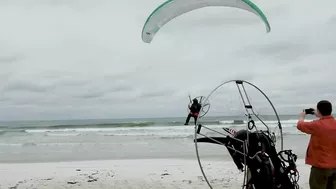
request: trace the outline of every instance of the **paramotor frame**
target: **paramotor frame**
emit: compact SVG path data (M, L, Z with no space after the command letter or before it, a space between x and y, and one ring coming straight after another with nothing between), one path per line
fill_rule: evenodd
M267 132L274 143L280 142L280 147L279 151L283 151L283 139L282 128L279 116L273 104L265 93L259 88L253 84L247 81L243 80L230 80L222 83L218 86L207 96L206 101L208 100L215 91L224 85L232 82L236 83L238 90L246 112L247 122L246 126L246 130L249 131L253 130L258 131L252 116L256 117L266 128L266 134ZM269 128L263 120L259 116L254 110L249 97L244 87L244 83L248 84L259 91L266 99L272 108L276 117L277 121L277 125L280 133L280 141L276 141L276 138L275 134L270 132ZM219 144L224 145L223 143L217 140L206 135L201 133L201 129L204 128L206 129L224 136L226 136L225 134L200 124L201 120L197 119L195 127L195 131L194 140L197 159L203 176L210 189L213 189L205 173L201 162L197 143L198 135L200 135L211 140L215 143ZM247 149L247 145L249 144L249 138L247 134L247 138L245 141L241 141L244 147L242 152L235 150L237 149L231 149L234 151L243 155L244 157L244 169L241 171L244 171L243 189L246 185L248 180L248 172L246 162L246 158L251 158L247 156L247 152L244 150ZM226 130L229 134L231 132ZM234 139L237 140L239 139Z

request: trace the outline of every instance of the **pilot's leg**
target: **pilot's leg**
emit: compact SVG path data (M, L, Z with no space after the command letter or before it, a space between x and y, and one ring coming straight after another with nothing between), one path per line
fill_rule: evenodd
M197 120L198 116L193 116L195 124L196 125Z
M189 113L187 117L186 121L184 125L188 125L189 122L192 115Z

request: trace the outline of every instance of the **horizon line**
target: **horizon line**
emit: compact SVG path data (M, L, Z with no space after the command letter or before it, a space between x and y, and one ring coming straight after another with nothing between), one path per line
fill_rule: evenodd
M186 118L186 116L176 117L178 116L168 116L166 117L129 117L111 118L90 118L72 119L30 119L12 120L0 120L0 122L21 122L30 121L28 122L37 121L67 121L92 120L124 120L131 119L129 120L140 119L157 119L176 118ZM227 117L242 116L246 116L244 115L229 115L225 116L208 116L203 118L222 117ZM284 116L294 116L297 114L278 114L279 117ZM271 114L260 114L258 115L265 116L275 116L277 115Z

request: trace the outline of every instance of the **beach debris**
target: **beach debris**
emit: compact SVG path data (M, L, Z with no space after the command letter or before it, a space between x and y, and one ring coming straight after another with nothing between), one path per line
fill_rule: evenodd
M81 169L76 169L76 171L81 171Z
M217 179L215 178L216 179L211 179L209 182L213 184L221 183L225 182L226 184L228 181L228 179L224 178Z
M203 177L204 176L198 176L198 178L197 176L198 180L205 181Z
M88 176L88 178L87 182L94 182L98 180L98 178L94 178L93 175L96 175L100 172L97 171L93 173L90 173L92 174ZM112 178L114 176L113 174Z
M182 182L188 182L188 184L191 184L193 182L190 180L182 180Z
M24 181L18 181L18 183L15 186L10 187L8 189L17 189L18 186L21 184L28 182L25 179ZM0 186L1 186L1 185ZM1 187L0 187L1 188Z
M17 183L15 186L7 188L10 189L17 189L17 187L18 187L20 183Z
M86 182L94 182L98 180L98 178L95 178L91 176L88 176L89 180Z
M42 179L45 180L52 180L54 178L45 178L47 179Z
M113 173L108 172L107 175L107 176L114 177L115 175L115 173L111 172Z
M167 170L165 170L163 171L165 172L160 175L163 176L170 175Z
M75 181L68 181L67 184L77 184L79 182Z
M163 179L163 176L171 175L169 173L168 174L166 169L164 172L164 173L161 174L161 179Z
M224 183L223 188L230 188L230 184L228 183Z
M166 169L164 174L163 172L161 175L161 179L163 179L163 176L171 175L169 173L168 174Z
M97 178L93 178L91 179L90 179L86 182L94 182L98 180Z

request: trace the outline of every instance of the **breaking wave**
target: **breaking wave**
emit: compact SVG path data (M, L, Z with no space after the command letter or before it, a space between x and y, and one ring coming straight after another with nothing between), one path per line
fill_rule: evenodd
M170 137L186 137L193 133L194 128L193 125L194 121L192 119L189 126L184 126L184 121L139 121L125 122L113 123L105 122L107 123L84 124L53 124L21 126L0 126L0 137L3 135L12 135L43 134L44 136L65 137L72 137L93 134L103 136L147 136ZM233 120L219 120L210 120L202 121L203 126L204 125L215 127L242 127L246 126L247 121L239 119ZM293 128L296 124L298 120L292 119L282 120L281 124L286 134L297 134ZM268 120L263 122L270 127L279 125L278 124L277 120ZM259 121L255 121L256 125L263 124Z

